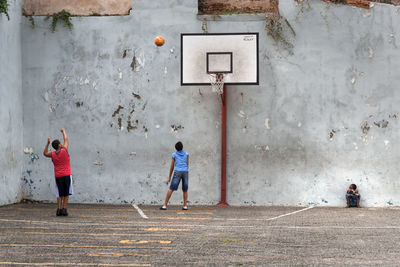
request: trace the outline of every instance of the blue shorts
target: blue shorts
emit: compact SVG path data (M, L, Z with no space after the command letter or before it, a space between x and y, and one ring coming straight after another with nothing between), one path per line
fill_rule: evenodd
M188 190L188 172L180 172L176 171L173 175L172 181L170 185L170 190L176 191L178 188L181 179L182 181L182 191L187 192Z
M350 199L350 206L352 207L356 207L357 205L357 198L360 198L360 194L351 195L351 194L346 193L346 199Z

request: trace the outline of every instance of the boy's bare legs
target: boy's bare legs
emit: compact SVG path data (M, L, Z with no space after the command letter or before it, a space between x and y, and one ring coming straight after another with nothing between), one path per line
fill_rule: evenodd
M357 207L358 208L360 208L359 201L360 203L360 197L357 197L356 201Z
M65 196L63 199L63 208L66 209L67 209L68 202L69 198L69 196Z
M187 205L188 192L187 191L183 191L183 198L184 204L183 204L185 208Z
M350 206L350 198L346 198L347 204L347 208L351 207Z
M167 207L169 200L173 192L173 190L169 189L167 193L165 201L164 206Z
M62 208L62 199L63 198L59 197L57 199L57 206L60 211Z

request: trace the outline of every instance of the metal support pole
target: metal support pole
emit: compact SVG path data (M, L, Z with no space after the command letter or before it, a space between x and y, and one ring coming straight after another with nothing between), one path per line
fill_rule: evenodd
M221 193L220 202L216 205L219 206L229 206L226 202L226 134L227 106L227 100L226 85L223 85L223 92L221 96Z

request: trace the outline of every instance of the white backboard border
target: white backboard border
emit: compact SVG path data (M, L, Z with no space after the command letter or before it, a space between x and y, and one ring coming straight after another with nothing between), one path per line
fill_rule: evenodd
M217 40L220 35L223 39L224 37L231 38L242 38L243 41L247 41L252 42L252 47L255 52L253 56L251 64L253 69L251 82L232 82L226 81L225 84L228 85L259 85L259 32L244 32L239 33L181 33L181 63L180 70L181 86L209 85L211 85L207 78L207 53L232 53L232 66L231 70L234 71L239 66L235 66L234 59L238 60L234 53L229 48L223 47L219 47L218 43L209 51L204 51L204 63L202 62L201 68L200 72L204 73L205 77L202 82L190 82L186 81L184 75L185 75L183 66L185 61L186 63L184 64L192 64L186 62L185 59L187 51L188 50L184 50L185 40L192 37L211 37L215 36ZM199 64L199 62L193 62L194 64ZM204 70L202 69L204 64ZM203 58L203 55L200 56ZM227 46L229 47L229 43Z

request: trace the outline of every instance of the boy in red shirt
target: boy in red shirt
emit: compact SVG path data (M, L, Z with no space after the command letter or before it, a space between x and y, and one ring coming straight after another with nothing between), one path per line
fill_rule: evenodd
M43 153L44 156L51 158L54 165L55 178L57 186L58 191L57 198L57 204L58 206L56 214L58 216L68 216L67 207L69 196L72 195L72 177L70 165L70 158L68 152L68 148L69 144L67 136L64 127L61 131L63 135L64 142L63 146L57 139L52 142L52 147L57 151L53 152L49 152L48 147L50 143L50 139L49 137Z

